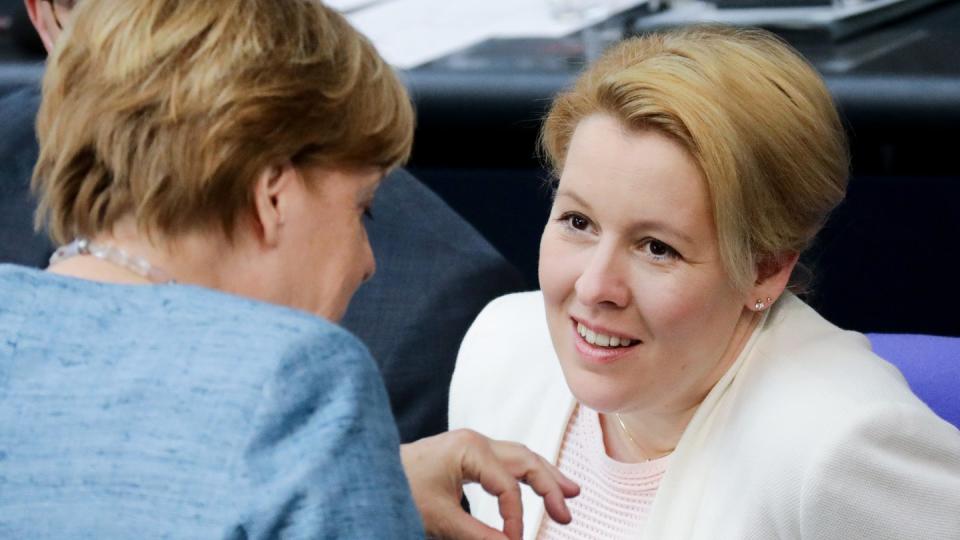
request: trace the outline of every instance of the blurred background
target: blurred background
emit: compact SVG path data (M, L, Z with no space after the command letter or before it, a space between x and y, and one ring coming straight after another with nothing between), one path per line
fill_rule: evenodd
M957 145L960 140L960 0L718 0L714 2L642 0L332 0L402 74L418 109L418 124L410 170L477 228L523 273L530 288L537 288L536 271L539 236L551 203L548 177L536 149L538 131L552 95L571 83L584 64L618 39L667 27L706 22L762 26L780 34L808 58L825 78L845 121L853 154L849 194L805 258L815 277L806 299L835 324L856 330L960 335L957 238L960 234L960 174ZM0 94L40 81L45 57L19 0L0 0Z

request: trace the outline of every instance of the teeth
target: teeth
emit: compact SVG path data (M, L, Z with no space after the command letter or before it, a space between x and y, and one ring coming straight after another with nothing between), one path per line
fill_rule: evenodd
M582 323L578 323L577 328L578 333L590 344L602 347L625 347L631 345L633 341L631 339L605 335L597 333L585 327Z

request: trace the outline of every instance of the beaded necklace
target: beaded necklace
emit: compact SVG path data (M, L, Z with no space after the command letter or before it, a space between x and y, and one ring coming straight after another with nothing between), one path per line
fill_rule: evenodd
M128 254L123 250L112 246L96 244L83 237L79 237L70 243L59 248L52 255L49 262L52 265L77 256L88 255L113 264L128 270L157 284L175 284L174 279L166 272L154 266L144 258Z

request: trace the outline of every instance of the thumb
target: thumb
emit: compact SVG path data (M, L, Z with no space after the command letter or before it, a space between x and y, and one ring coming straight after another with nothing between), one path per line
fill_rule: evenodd
M509 538L501 532L484 524L458 507L456 510L452 509L446 513L446 517L440 530L433 531L438 539L487 540L520 540L519 538L515 539Z

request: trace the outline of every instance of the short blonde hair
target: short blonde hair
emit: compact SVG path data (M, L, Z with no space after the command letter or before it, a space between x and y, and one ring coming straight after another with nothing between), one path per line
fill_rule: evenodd
M813 68L790 47L768 32L714 27L697 27L637 37L616 45L580 76L573 88L559 95L552 105L541 136L541 144L556 175L562 170L569 143L578 124L590 114L607 113L618 119L627 129L656 130L678 141L697 162L705 178L717 230L723 263L734 285L742 291L748 287L758 262L805 250L845 193L850 163L845 135L829 92Z
M408 159L412 143L414 115L407 92L370 43L334 11L315 0L99 0L79 3L76 16L48 63L37 127L41 150L32 182L41 199L37 218L58 242L108 231L121 218L132 215L144 230L170 235L213 226L232 236L237 221L252 211L254 182L264 169L287 160L337 167L394 167Z

